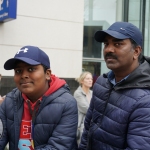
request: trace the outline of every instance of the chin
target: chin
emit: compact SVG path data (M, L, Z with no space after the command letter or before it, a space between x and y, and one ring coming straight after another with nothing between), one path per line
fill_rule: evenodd
M116 66L115 66L111 64L107 64L108 69L112 70L117 69Z
M20 91L26 95L33 93L33 90L29 89L20 89Z
M91 85L89 86L87 87L90 88L93 86Z

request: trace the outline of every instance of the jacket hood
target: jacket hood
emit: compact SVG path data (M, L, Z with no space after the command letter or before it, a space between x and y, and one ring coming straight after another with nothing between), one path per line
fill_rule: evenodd
M66 84L65 80L61 79L60 79L54 75L51 75L51 81L49 85L50 85L50 87L44 95L47 96L54 92L61 87Z
M43 105L46 105L50 103L58 97L59 97L65 93L70 93L70 90L68 85L67 85L65 80L61 79L60 79L54 75L51 75L51 79L50 86L48 90L46 92L42 97Z
M136 88L146 88L150 89L150 58L148 57L143 56L142 61L138 67L132 72L130 74L128 78L119 83L115 86L114 87L115 90L121 89ZM106 75L108 74L104 74L104 77L108 76Z

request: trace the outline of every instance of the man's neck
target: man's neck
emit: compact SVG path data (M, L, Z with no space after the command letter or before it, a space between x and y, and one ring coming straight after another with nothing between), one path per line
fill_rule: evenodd
M122 70L113 70L113 74L114 72L116 82L119 82L120 81L133 72L139 65L139 63L137 63L135 64L131 65L133 66L129 66L129 68L122 68Z

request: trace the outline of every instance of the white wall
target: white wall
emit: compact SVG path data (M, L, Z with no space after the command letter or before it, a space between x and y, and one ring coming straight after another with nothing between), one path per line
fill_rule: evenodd
M83 36L83 22L84 4L84 0L62 0L64 1L56 0L43 0L45 1L39 0L18 0L17 9L17 19L12 21L0 24L0 73L4 76L12 76L14 71L5 71L3 68L4 62L8 59L14 57L15 53L23 46L28 45L32 45L37 46L46 52L49 56L51 65L52 73L60 77L73 78L77 77L81 73L82 67L82 58Z

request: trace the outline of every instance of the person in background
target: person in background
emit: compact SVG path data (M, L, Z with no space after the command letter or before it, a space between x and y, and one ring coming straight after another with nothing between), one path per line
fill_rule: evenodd
M89 72L86 71L82 73L79 78L76 79L76 80L79 84L80 85L74 93L74 98L76 99L78 108L78 123L77 138L79 144L81 137L83 130L84 126L84 122L85 116L89 107L89 106L91 99L92 95L92 91L90 89L92 86L93 81L92 74Z
M6 94L5 100L3 102L0 107L0 123L4 126L0 131L0 149L3 150L9 141L9 150L22 150L26 149L33 150L50 150L54 149L61 150L75 150L77 147L76 134L78 119L77 103L73 96L70 93L69 88L65 81L65 80L60 79L51 73L50 67L50 63L48 55L43 51L37 47L33 46L24 46L18 51L14 57L10 59L5 62L4 67L7 71L8 70L14 69L14 80L17 88L13 89L10 93Z
M99 76L93 87L93 94L88 112L87 112L84 124L84 130L79 148L79 150L150 150L150 58L148 57L142 56L142 47L143 39L141 31L134 25L130 23L126 22L115 22L106 30L97 31L94 36L96 41L104 44L103 52L105 61L107 66L110 70L108 73Z
M5 95L3 96L0 95L0 106L1 104L4 100L5 99ZM0 92L1 90L1 83L2 75L0 73ZM5 148L5 150L8 150L9 149L8 144ZM3 127L2 124L0 124L0 131Z
M5 95L3 96L0 95L0 105L2 103L5 98ZM0 73L0 92L1 90L1 83L2 75Z
M5 97L5 95L3 96L0 95L0 104L4 101Z

